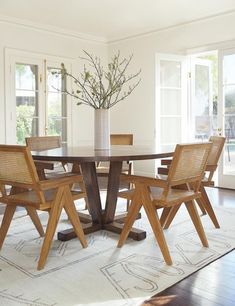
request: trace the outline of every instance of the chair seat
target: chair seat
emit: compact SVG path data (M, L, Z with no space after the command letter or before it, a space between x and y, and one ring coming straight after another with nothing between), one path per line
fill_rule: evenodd
M200 192L195 193L194 191L191 191L179 189L171 189L168 194L166 198L163 200L161 199L162 195L162 188L152 187L151 188L151 192L153 203L153 204L159 208L161 207L165 207L175 205L182 203L182 198L184 198L186 203L187 202L200 197L201 196ZM131 190L122 191L118 193L118 197L119 196L126 199L132 200L134 195L135 190L131 188Z
M47 203L48 204L41 203L39 200L38 196L35 191L31 190L31 191L22 192L17 194L11 195L6 198L2 197L0 197L0 202L6 203L6 202L10 201L19 205L20 206L24 206L28 205L39 209L45 210L48 208L50 208L55 195L55 189L51 189L44 192L45 199ZM84 197L85 196L84 192L72 190L71 193L74 201ZM24 205L20 204L24 202Z
M48 204L45 204L41 203L36 192L32 190L30 191L23 192L16 194L7 196L7 198L1 197L0 200L2 199L4 203L8 202L9 201L18 205L19 206L26 206L26 205L41 209L45 209L50 208L55 194L55 189L51 189L44 192L45 199L47 203Z
M170 189L168 194L166 198L162 201L162 188L152 187L151 188L151 193L153 200L153 204L158 207L165 207L179 204L183 202L188 202L200 197L201 196L200 192L191 191L189 190L175 189Z

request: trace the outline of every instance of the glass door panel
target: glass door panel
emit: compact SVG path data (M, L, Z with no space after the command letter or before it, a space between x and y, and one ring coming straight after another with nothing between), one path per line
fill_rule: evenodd
M67 124L68 120L67 107L67 97L65 93L63 93L66 87L66 79L59 74L60 70L59 68L47 67L47 92L46 121L47 121L46 132L47 135L57 135L61 136L62 142L65 143L67 142Z
M69 138L69 144L71 144L71 121L71 99L63 93L67 85L72 86L69 82L66 85L66 79L61 77L61 75L55 73L61 71L61 62L64 62L69 72L71 69L71 63L61 58L51 57L44 59L41 54L34 54L13 49L7 49L5 58L6 76L6 132L6 142L14 144L16 143L21 144L25 144L25 137L30 136L60 135L63 143L67 143Z
M221 164L219 168L219 186L227 188L231 188L235 189L235 69L234 71L235 63L235 50L229 50L221 53L219 58L220 62L220 90L221 92L220 97L219 118L219 122L221 129L222 134L226 137L226 142L224 150L223 158Z
M212 94L212 89L211 66L211 62L207 60L196 58L192 58L191 69L192 73L191 82L191 91L192 95L191 104L191 112L192 132L191 139L200 140L207 140L213 133L213 118L212 113L213 109Z
M19 144L25 144L25 137L32 136L37 136L39 128L38 124L39 120L38 105L38 66L36 65L21 63L15 63L15 85L16 119L16 142Z
M182 142L186 139L186 120L187 116L186 97L187 96L186 89L186 82L187 78L186 73L185 57L175 55L163 54L159 54L157 57L157 75L156 98L156 142L157 148L161 151L169 151L174 150L176 144Z

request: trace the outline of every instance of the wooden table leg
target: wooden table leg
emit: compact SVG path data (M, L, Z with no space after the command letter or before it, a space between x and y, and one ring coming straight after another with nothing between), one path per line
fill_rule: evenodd
M99 189L96 172L95 163L91 162L81 163L81 167L84 181L86 188L90 211L91 216L86 217L83 213L80 220L86 222L83 225L83 229L85 234L91 233L97 231L101 229L105 229L112 232L119 233L121 232L123 226L122 221L124 221L124 216L118 217L117 215L117 222L115 222L115 216L116 206L119 188L121 170L122 168L122 161L116 161L110 163L110 169L108 179L107 195L106 199L105 210L103 214L102 208ZM72 228L58 233L58 240L65 241L69 240L76 237L75 233L74 233ZM138 229L133 228L130 232L129 236L135 240L141 240L146 238L146 232Z
M89 209L91 217L86 218L91 222L83 225L84 232L85 234L93 232L102 229L102 209L99 189L96 172L95 162L87 162L83 163L80 163L81 168L84 182L86 189L87 196L89 204ZM72 228L64 231L58 232L58 240L65 241L69 240L76 237L74 233ZM84 215L81 217L84 218Z
M113 222L115 215L117 200L119 188L120 180L120 176L122 168L122 161L116 161L114 162L110 162L110 166L108 179L107 194L105 208L104 216L103 220L104 224Z
M114 162L110 162L110 167L108 181L107 194L105 210L103 222L103 228L109 231L114 232L120 234L122 230L123 224L121 223L125 221L125 215L115 217L115 213L120 182L120 176L122 168L122 161L116 161ZM128 236L133 239L138 241L142 240L146 238L146 232L133 227ZM137 216L140 217L141 215Z

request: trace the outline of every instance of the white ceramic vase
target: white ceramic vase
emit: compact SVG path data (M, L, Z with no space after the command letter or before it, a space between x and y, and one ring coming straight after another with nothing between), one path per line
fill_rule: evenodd
M94 120L94 146L95 150L109 150L110 148L110 113L109 109L95 109Z

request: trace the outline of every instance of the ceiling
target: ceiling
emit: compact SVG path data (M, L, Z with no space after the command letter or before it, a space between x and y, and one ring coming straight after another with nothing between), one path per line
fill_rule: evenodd
M235 10L235 0L19 0L0 0L0 20L5 20L16 23L30 25L63 33L70 32L78 36L87 36L102 41L113 41L147 33L190 22L215 16L229 13Z

